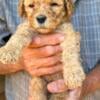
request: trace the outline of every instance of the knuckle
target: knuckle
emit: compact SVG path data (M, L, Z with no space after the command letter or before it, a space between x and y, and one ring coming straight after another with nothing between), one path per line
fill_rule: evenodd
M61 46L59 45L55 47L55 52L61 52L62 50Z
M46 46L45 49L46 54L49 55L53 54L54 52L54 48L51 46Z

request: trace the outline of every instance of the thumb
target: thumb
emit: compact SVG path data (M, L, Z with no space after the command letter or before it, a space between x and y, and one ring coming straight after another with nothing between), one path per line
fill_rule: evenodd
M63 79L59 79L61 80L57 80L52 82L47 85L47 88L49 92L54 93L59 93L67 91L67 86L65 84Z

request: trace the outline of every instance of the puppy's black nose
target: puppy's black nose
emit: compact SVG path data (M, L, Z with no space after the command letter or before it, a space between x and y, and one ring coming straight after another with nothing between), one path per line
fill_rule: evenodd
M38 17L37 15L37 20L39 24L43 24L45 22L46 18L47 17L43 15L39 15Z

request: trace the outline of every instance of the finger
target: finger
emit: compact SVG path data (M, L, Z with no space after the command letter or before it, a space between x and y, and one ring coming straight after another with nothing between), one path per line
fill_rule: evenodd
M60 62L61 62L61 57L58 55L54 56L43 58L38 59L40 58L35 59L37 58L33 59L35 58L29 58L31 59L27 62L27 59L26 62L27 64L28 62L28 66L32 68L32 69L36 69L41 68L52 66Z
M27 58L29 56L41 58L39 57L48 57L56 54L61 52L62 50L61 46L57 45L55 46L47 46L40 48L35 48L33 49L27 48L25 52L26 52L25 55Z
M58 72L62 71L62 64L57 64L59 65L56 65L52 67L46 68L42 68L34 70L32 71L31 69L31 75L34 76L41 76L53 74Z
M55 81L48 84L47 87L49 92L54 93L59 93L67 91L68 88L67 87L65 84L63 79L62 79Z
M33 48L40 47L47 45L55 45L61 43L64 39L64 38L63 34L58 33L60 34L56 33L55 34L45 35L40 35L36 37L34 37L30 45L28 46Z

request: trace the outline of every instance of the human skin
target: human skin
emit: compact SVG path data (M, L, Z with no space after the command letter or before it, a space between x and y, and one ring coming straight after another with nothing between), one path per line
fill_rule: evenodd
M28 47L24 48L22 52L22 56L20 57L19 61L14 64L4 64L0 62L0 74L2 75L9 74L19 71L24 70L28 72L28 73L32 75L39 76L48 74L52 74L62 70L61 67L63 65L59 64L57 64L58 62L59 63L61 59L60 60L60 56L56 55L59 54L61 51L61 49L59 45L63 40L63 35L59 34L55 34L57 33L53 34L47 35L39 35L33 38L33 40ZM55 65L56 63L56 66Z
M74 89L70 91L70 95L68 99L67 97L67 100L82 100L83 97L88 95L89 94L94 92L98 89L100 89L100 64L96 66L91 72L87 74L86 78L83 84L83 87L82 88ZM48 84L48 86L47 86L49 91L52 93L58 93L63 92L68 90L67 86L64 84L64 80L62 79L60 80L58 80L54 82ZM80 93L79 94L79 95L76 94ZM81 94L80 92L81 89ZM80 99L79 97L80 94Z

